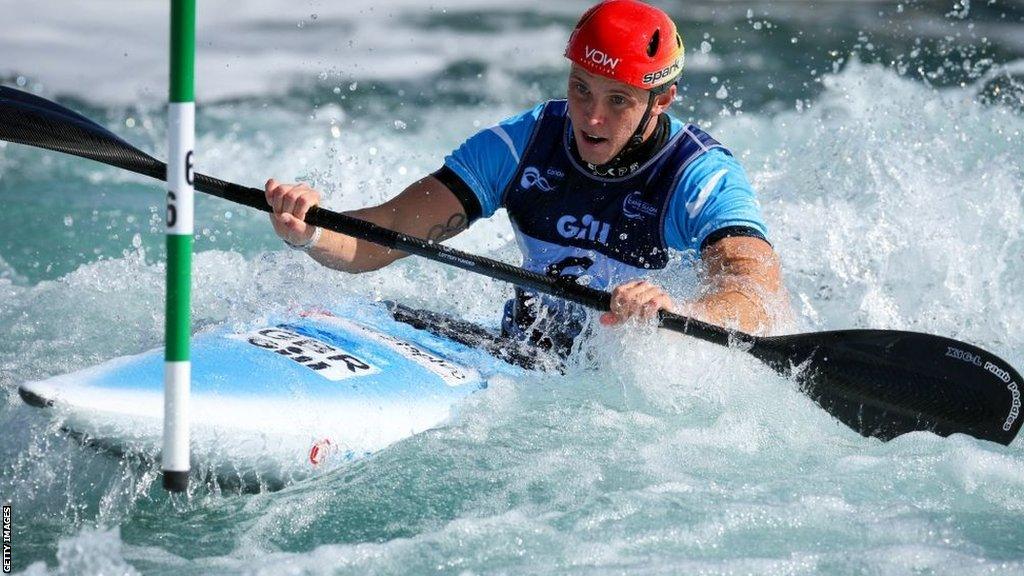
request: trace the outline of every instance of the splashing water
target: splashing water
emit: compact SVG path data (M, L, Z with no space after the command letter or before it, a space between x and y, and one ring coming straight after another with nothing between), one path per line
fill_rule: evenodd
M245 496L200 480L187 498L163 494L150 462L101 454L66 437L56 421L18 400L16 385L161 345L163 325L161 185L86 161L11 145L0 147L0 316L0 376L6 401L0 405L0 498L14 507L14 568L31 573L539 573L596 572L727 574L999 574L1024 571L1024 458L1019 440L1007 448L969 438L914 433L886 443L860 437L832 419L787 382L743 354L644 328L599 333L594 364L572 367L568 373L497 381L465 403L451 422L330 474ZM1024 366L1024 238L1024 130L1019 13L975 2L936 14L919 5L824 8L813 18L771 7L735 8L695 2L683 32L692 53L677 114L700 122L741 157L757 190L801 330L864 327L907 329L947 335L991 349L1015 366ZM327 207L342 210L381 201L430 170L467 135L563 89L560 51L572 22L587 4L422 8L418 3L330 8L319 3L290 10L259 1L247 21L211 9L210 28L237 32L206 53L197 124L200 171L256 186L268 177L300 178L323 190ZM263 216L204 197L198 200L193 319L198 331L292 307L388 298L494 326L509 287L411 258L366 276L339 275L280 245ZM67 48L37 45L19 31L0 47L42 53L15 74L162 158L165 150L161 81L97 65L95 92L79 88ZM498 217L475 224L454 246L509 261L518 259L508 222ZM122 42L131 66L164 49L135 34ZM682 254L679 267L660 277L680 297L695 289ZM831 22L850 42L835 46L813 31ZM257 80L232 82L215 73L236 66ZM889 33L908 19L917 28L910 40ZM267 30L281 32L280 53L265 48ZM126 21L144 25L146 8L127 8ZM100 60L106 49L85 39L82 50ZM836 50L828 64L801 59ZM959 42L942 43L948 30L964 34Z

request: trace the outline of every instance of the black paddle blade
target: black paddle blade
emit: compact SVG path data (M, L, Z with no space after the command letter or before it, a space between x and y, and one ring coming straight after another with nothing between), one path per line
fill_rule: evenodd
M839 420L863 435L887 440L911 431L930 431L943 436L961 433L1007 445L1014 439L1024 421L1020 417L1022 380L1020 374L1000 358L980 348L948 338L913 332L877 330L847 330L840 331L757 338L750 353L777 369L793 374L808 395Z
M89 159L159 179L165 179L165 165L129 144L113 133L92 121L60 105L32 94L7 87L0 87L0 140L48 149Z
M26 92L0 86L0 140L57 151L96 161L161 180L166 180L166 165L160 161L133 146L105 128L83 116L58 104ZM196 173L194 183L197 190L267 212L271 210L261 190L244 187Z

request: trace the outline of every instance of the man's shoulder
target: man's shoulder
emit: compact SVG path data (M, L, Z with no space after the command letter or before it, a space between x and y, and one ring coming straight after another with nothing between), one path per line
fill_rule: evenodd
M726 148L722 147L710 147L701 154L695 157L688 167L688 170L692 169L698 172L705 171L713 171L724 168L731 169L735 168L737 169L741 168L740 164Z
M678 122L679 126L677 133L686 147L690 149L678 174L677 187L676 192L688 197L700 191L705 193L721 184L732 186L749 187L747 176L743 167L730 151L706 132L693 124Z
M682 120L676 117L669 113L666 113L666 115L669 119L670 123L670 128L669 137L671 138L677 136L688 124Z
M556 105L561 101L553 100L542 102L537 104L531 108L522 111L514 115L510 116L499 122L498 126L523 125L533 125L538 122L548 107Z
M513 149L517 156L522 153L531 135L538 125L549 103L556 101L549 101L540 103L531 108L522 111L514 115L507 117L491 127L482 129L477 136L486 135L497 136L497 140ZM491 141L487 136L483 136L483 141Z
M688 123L670 115L670 139L674 142L678 188L686 188L703 181L715 174L724 171L742 174L742 168L729 150L710 134L693 123Z
M682 145L688 145L704 152L710 152L716 149L720 155L730 156L731 152L718 140L709 132L696 124L686 122L669 114L670 124L670 138L674 138L678 137Z

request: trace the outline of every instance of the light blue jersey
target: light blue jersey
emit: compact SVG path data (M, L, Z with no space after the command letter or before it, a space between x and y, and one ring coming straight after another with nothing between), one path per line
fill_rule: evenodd
M488 217L501 207L506 209L528 270L604 290L670 265L669 250L701 252L710 237L712 242L727 235L768 237L754 193L743 170L728 150L700 128L671 118L665 142L626 174L597 176L574 155L567 101L553 100L478 133L447 157L439 176L463 202L468 215ZM587 311L571 303L517 287L515 298L506 305L502 325L504 334L567 356L587 324Z
M664 221L664 238L668 247L677 250L700 250L709 235L724 228L738 226L749 228L767 238L768 231L760 212L755 194L741 165L725 150L713 148L695 158L684 170L669 204ZM545 105L545 103L477 133L446 157L444 164L464 181L479 201L483 217L489 217L499 208L504 207L504 195L518 169ZM684 137L692 137L689 132L695 128L671 117L670 139L685 130Z

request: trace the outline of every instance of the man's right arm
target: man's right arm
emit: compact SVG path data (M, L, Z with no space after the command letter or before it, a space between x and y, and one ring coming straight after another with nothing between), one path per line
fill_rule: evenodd
M346 214L408 235L438 242L448 239L465 229L469 222L461 200L444 184L433 176L427 176L411 185L395 197L380 205L347 212ZM408 254L329 230L323 230L320 238L308 252L315 260L330 268L355 273L379 269ZM312 238L315 228L303 222L306 212L320 201L320 193L304 185L283 184L271 179L265 185L266 200L272 208L271 220L276 233L284 240L294 245L304 244Z
M491 128L480 131L447 156L441 169L411 185L396 197L381 205L349 212L347 214L408 235L435 241L448 239L463 230L475 219L490 216L500 207L502 194L515 172L545 104L541 104ZM325 266L351 272L375 271L407 254L347 236L324 230L321 237L309 251L310 255ZM270 179L266 185L267 202L273 209L271 220L278 235L293 245L303 245L312 238L315 229L302 221L308 208L320 202L320 194L304 185L281 184Z

